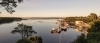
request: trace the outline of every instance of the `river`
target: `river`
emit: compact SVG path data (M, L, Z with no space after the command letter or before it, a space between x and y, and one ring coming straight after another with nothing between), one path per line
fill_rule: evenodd
M33 31L34 29L37 33L38 34L33 34L33 36L41 36L43 40L43 43L67 43L71 42L77 38L77 36L81 34L83 32L77 32L75 29L71 28L66 30L68 31L63 31L59 34L51 34L51 31L52 27L57 28L58 28L58 27L57 23L56 25L57 19L29 19L29 20L15 21L11 23L1 24L0 27L0 43L16 43L17 40L21 39L21 35L19 33L13 34L11 33L12 29L13 31L15 26L16 28L18 24L16 23L24 23L24 24L33 26Z

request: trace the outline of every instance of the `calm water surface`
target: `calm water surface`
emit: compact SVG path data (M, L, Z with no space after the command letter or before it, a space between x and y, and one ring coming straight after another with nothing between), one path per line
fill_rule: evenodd
M61 34L51 34L51 29L52 27L57 28L58 28L58 25L54 23L58 22L57 21L57 19L41 19L35 20L37 19L32 19L30 20L23 20L18 22L14 22L6 24L4 24L0 25L0 43L16 43L17 40L21 39L21 35L19 33L13 34L11 32L15 26L16 27L17 27L17 23L24 23L24 24L33 26L33 28L37 33L38 34L33 34L33 36L41 36L43 40L43 43L67 43L71 42L78 37L76 36L79 35L83 32L76 32L76 30L71 28L69 29L65 32L62 31ZM40 21L42 22L39 22Z

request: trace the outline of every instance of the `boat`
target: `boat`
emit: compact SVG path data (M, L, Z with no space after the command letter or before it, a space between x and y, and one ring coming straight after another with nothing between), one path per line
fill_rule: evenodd
M58 29L52 28L51 32L52 34L55 33L60 33L61 31L61 29Z

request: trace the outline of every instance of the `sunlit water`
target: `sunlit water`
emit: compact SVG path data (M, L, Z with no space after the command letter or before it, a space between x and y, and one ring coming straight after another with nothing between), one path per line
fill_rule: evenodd
M83 32L76 32L76 30L71 28L69 29L65 32L62 31L61 34L51 34L51 29L52 27L57 28L58 28L58 25L54 23L58 22L57 21L57 19L36 19L38 20L34 19L30 19L32 20L23 20L18 22L14 22L6 24L4 24L0 25L0 43L16 43L17 40L21 39L21 35L19 33L13 34L11 32L15 26L16 27L17 27L17 23L24 23L24 24L33 26L33 28L37 33L38 34L33 34L33 36L41 36L43 40L43 43L67 43L71 42L77 38L77 35L79 35ZM40 21L42 22L39 22Z

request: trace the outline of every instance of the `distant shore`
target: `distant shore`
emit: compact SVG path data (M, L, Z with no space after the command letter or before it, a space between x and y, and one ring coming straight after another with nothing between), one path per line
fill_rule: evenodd
M12 23L10 22L17 21L26 20L28 19L23 19L19 17L0 17L0 24L7 23Z

